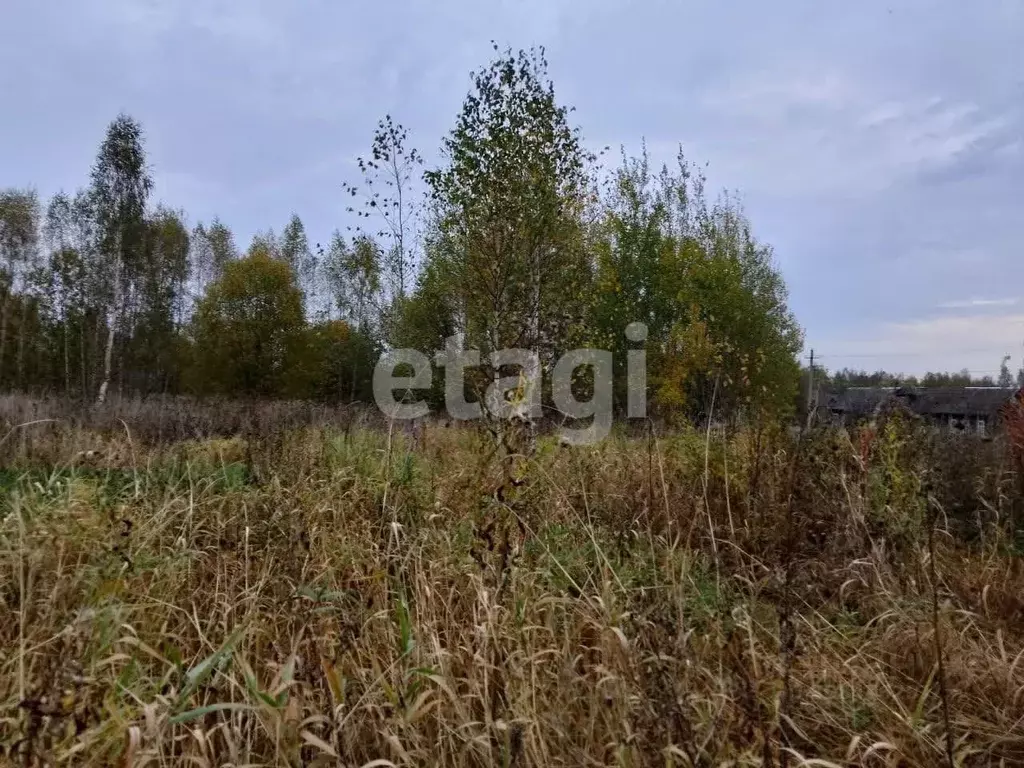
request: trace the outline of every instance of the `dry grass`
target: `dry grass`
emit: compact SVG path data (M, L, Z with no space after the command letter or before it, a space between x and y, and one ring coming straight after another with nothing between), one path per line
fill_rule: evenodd
M261 439L206 439L158 444L133 437L130 426L99 433L70 426L20 440L0 514L0 587L6 619L0 626L0 744L10 764L113 765L578 766L711 765L930 766L945 765L948 733L958 766L1024 764L1024 578L1014 538L1020 514L1017 479L997 443L927 441L894 424L864 438L822 433L798 447L784 436L706 441L700 433L612 439L593 448L567 449L545 439L510 486L484 432L434 426L412 440L384 431L304 426ZM945 679L938 677L935 628L941 632ZM935 517L934 562L929 562L928 528Z

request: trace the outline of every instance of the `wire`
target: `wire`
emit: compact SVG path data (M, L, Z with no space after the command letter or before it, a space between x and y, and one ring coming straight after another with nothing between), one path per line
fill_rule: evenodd
M930 356L936 354L935 352L908 352L904 353L892 352L882 352L878 353L857 353L847 354L837 353L819 354L815 353L815 359L836 358L836 357L847 358L903 357L915 357ZM986 348L966 348L954 350L944 350L941 354L962 354L982 352L997 352L1001 351L1005 352L1005 347L988 347Z

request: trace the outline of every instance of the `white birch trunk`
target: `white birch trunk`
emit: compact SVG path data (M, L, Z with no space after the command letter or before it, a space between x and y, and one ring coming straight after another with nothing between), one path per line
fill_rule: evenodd
M115 337L117 315L121 301L121 260L120 235L117 239L116 249L112 306L108 320L108 330L104 356L104 372L97 399L97 405L104 404L109 386L111 371L113 348Z

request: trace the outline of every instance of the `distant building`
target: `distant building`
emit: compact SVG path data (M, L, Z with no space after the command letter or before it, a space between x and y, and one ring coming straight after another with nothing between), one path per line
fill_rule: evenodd
M852 387L840 392L820 392L817 405L819 422L823 421L847 425L872 419L886 407L898 405L936 425L958 431L968 431L984 435L997 428L1001 412L1014 398L1021 399L1023 390L1015 387L940 387L932 388L910 387Z

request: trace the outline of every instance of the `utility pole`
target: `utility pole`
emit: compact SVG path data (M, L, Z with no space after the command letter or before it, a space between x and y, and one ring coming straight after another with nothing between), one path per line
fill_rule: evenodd
M814 402L814 395L813 391L814 383L814 351L813 348L810 350L809 377L807 395L807 408L808 414L810 413Z

